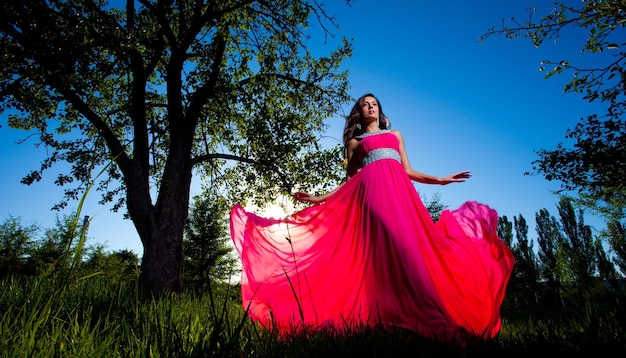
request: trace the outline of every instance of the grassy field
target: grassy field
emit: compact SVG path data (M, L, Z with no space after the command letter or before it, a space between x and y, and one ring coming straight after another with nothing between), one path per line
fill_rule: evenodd
M469 341L462 346L431 341L403 330L364 329L342 336L319 332L281 340L269 332L259 328L244 316L236 286L214 285L208 294L199 295L190 293L176 294L160 300L140 300L134 283L112 284L101 276L70 280L49 276L45 278L7 278L3 280L0 295L0 357L375 357L483 357L487 356L526 357L536 355L558 357L584 357L616 351L626 352L624 308L618 303L597 311L588 304L567 312L556 314L545 312L525 313L518 310L503 314L503 327L499 337L490 341Z

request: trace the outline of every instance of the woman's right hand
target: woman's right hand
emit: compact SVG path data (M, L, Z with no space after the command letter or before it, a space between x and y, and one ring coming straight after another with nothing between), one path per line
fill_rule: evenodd
M301 202L305 202L309 203L318 204L322 202L323 201L321 197L313 195L303 192L296 192L292 194L295 199Z

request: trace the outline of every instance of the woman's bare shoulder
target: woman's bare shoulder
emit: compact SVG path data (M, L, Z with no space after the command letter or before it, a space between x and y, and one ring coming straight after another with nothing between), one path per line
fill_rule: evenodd
M391 129L390 132L391 133L393 134L400 139L402 138L402 136L401 132L397 129Z
M351 138L348 143L348 147L350 148L354 148L359 144L359 140L356 138Z

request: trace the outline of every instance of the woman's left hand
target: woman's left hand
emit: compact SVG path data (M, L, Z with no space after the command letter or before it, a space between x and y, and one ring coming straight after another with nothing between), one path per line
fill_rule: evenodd
M447 176L442 178L441 179L441 184L444 185L455 182L464 182L466 178L467 179L471 177L471 174L469 170L465 170L465 171L458 172Z

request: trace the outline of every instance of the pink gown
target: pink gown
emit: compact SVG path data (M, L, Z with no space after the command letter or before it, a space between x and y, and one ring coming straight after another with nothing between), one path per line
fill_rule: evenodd
M242 262L241 284L243 307L251 318L265 327L289 334L307 329L330 328L344 332L366 326L400 327L416 331L422 335L448 342L469 335L490 338L495 336L501 328L500 308L513 264L513 254L497 235L497 213L488 206L474 202L467 202L458 209L443 211L438 222L434 223L400 162L398 138L388 130L363 136L355 152L363 164L361 170L346 182L323 204L309 207L282 219L260 217L236 205L231 212L231 235Z

